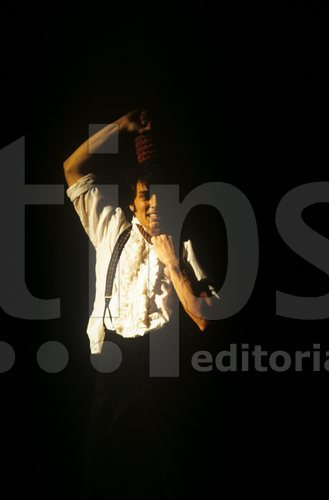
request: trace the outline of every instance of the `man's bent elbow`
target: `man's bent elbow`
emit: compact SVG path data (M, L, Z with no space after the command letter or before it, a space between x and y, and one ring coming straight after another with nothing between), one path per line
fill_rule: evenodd
M209 325L209 321L204 319L202 319L198 321L198 326L200 330L201 332L202 330L202 332L206 330L207 326Z
M67 183L69 187L74 184L81 178L83 177L83 173L81 172L81 168L80 168L73 164L70 160L70 158L69 158L63 162L63 166L65 178Z
M72 164L70 164L69 158L67 159L63 162L63 166L64 172L69 173L72 168Z

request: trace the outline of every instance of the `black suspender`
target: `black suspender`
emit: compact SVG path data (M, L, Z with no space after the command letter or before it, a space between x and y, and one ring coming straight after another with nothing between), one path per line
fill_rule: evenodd
M105 294L105 304L103 316L103 324L105 329L105 318L106 310L108 310L111 321L112 321L109 305L112 295L113 284L116 271L119 259L123 249L129 238L132 227L131 225L121 233L117 239L113 251L108 268L106 279Z

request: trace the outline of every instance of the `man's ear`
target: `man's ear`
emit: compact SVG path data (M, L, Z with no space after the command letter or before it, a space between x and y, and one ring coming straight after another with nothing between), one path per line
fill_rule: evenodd
M130 210L134 213L135 212L135 208L134 204L130 204L129 206Z

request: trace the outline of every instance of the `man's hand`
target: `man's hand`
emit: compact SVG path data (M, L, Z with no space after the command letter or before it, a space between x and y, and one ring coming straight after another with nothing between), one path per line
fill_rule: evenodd
M119 126L120 131L134 132L139 134L151 129L151 121L146 110L138 109L130 112L118 119L116 122Z
M165 266L169 268L174 267L178 267L179 263L175 250L172 238L170 235L165 234L161 234L157 236L152 236L151 240L153 244L158 258L162 263Z

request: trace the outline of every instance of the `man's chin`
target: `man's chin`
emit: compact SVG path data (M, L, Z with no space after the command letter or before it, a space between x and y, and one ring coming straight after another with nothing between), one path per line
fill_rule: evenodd
M150 225L149 232L150 235L152 236L156 236L162 233L162 228L158 225Z
M163 233L163 229L162 225L159 220L150 221L150 222L148 226L148 231L151 236L156 236L162 233Z

